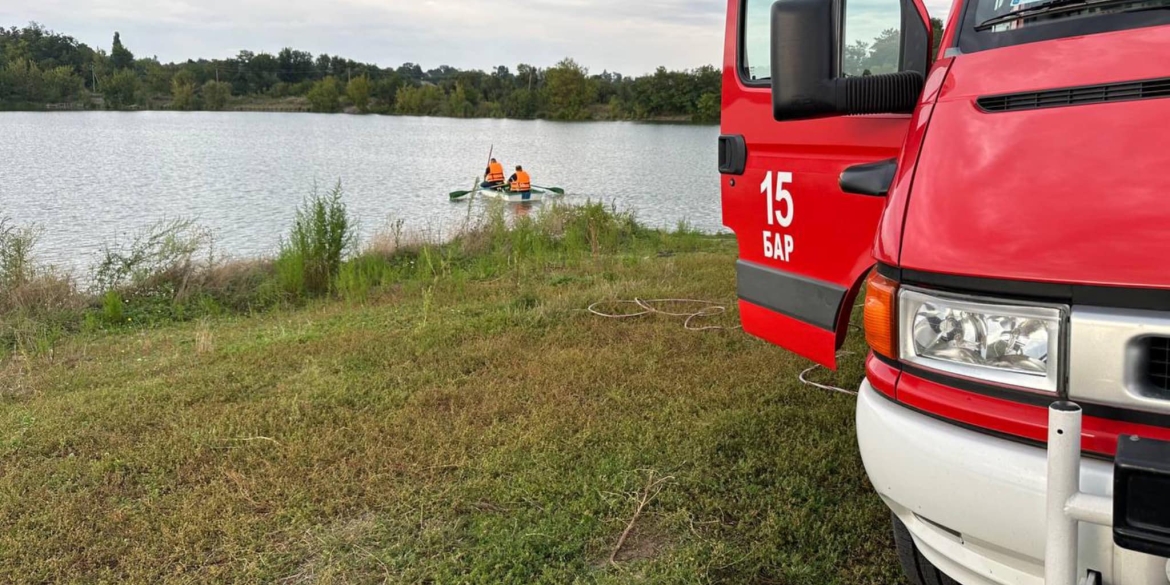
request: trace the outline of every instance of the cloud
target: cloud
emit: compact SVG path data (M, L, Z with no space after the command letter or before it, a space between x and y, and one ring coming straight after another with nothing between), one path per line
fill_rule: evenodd
M926 8L931 16L940 19L945 23L949 15L951 8L951 2L947 0L927 0L925 3Z
M461 68L487 68L525 63L548 66L568 56L596 71L607 70L633 74L647 73L660 65L675 69L722 63L726 0L395 0L97 0L40 0L26 3L0 2L0 24L17 25L33 20L94 46L108 49L114 30L120 31L127 46L139 56L156 56L165 61L183 61L189 58L226 58L242 50L276 52L287 45L317 54L327 53L390 67L412 61L430 69L445 64ZM945 17L946 0L928 0L932 15ZM894 5L895 0L852 0L854 6ZM880 18L860 25L870 37L883 25Z
M92 45L108 49L114 30L120 31L127 46L139 56L157 55L163 62L205 57L229 57L241 49L275 52L287 46L391 66L413 61L432 68L444 63L458 67L487 68L502 64L531 63L544 66L569 55L594 70L610 69L635 74L651 71L659 65L682 69L721 62L725 3L720 0L589 0L334 0L328 3L317 0L43 0L18 7L0 5L0 21L12 26L33 20Z

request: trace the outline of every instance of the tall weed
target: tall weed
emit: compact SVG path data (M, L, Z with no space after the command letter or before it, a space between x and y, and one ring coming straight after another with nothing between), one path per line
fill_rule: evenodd
M10 290L24 286L36 277L36 269L33 259L33 250L42 233L39 227L24 227L16 226L9 218L0 218L0 286L5 290Z
M8 218L0 218L0 352L40 353L48 350L55 339L61 336L75 324L84 306L84 300L71 277L53 268L39 265L35 258L35 248L41 233L40 228L15 226Z
M214 239L211 232L190 219L166 219L146 228L127 241L110 244L104 247L101 261L94 270L92 280L98 292L121 290L135 296L168 298L172 300L182 300L199 288L199 278L207 274L214 265Z
M382 229L377 232L369 241L364 248L363 253L380 255L388 258L408 248L416 247L425 242L425 238L406 233L404 219L391 217L387 219Z
M335 277L339 274L343 259L356 243L356 224L350 217L344 201L344 192L340 181L328 192L323 194L315 189L303 202L297 210L293 226L287 238L282 241L276 267L278 277L286 293L296 298L322 295L328 293Z

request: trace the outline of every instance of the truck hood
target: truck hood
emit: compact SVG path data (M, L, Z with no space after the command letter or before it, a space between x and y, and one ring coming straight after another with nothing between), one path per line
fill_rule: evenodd
M1162 288L1170 286L1170 98L1143 98L1044 108L1026 107L990 112L976 104L979 97L1148 80L1170 76L1170 59L1155 57L1170 54L1170 27L1154 27L1015 46L957 56L941 89L924 139L905 219L900 260L902 267L940 273L1045 282Z

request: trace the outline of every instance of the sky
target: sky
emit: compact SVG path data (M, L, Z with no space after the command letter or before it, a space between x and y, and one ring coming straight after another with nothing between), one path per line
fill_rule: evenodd
M428 70L444 64L460 68L486 69L523 62L545 67L570 56L594 72L606 70L636 75L653 71L658 65L677 70L722 63L726 0L26 0L0 0L0 26L23 25L33 20L94 47L109 48L114 30L120 31L124 44L139 57L157 56L163 63L191 58L228 58L243 50L275 53L286 45L317 54L326 53L387 67L413 61ZM945 17L948 0L926 0L932 16ZM896 0L856 0L859 11L867 4L891 3Z

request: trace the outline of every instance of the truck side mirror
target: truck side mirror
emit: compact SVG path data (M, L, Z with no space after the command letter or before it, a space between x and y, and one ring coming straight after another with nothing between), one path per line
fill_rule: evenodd
M773 4L771 18L771 75L774 118L778 121L793 120L845 114L909 113L914 110L924 83L924 74L929 56L928 32L923 31L916 15L903 19L903 35L901 51L902 72L859 77L841 77L839 73L840 49L835 0L782 0Z

